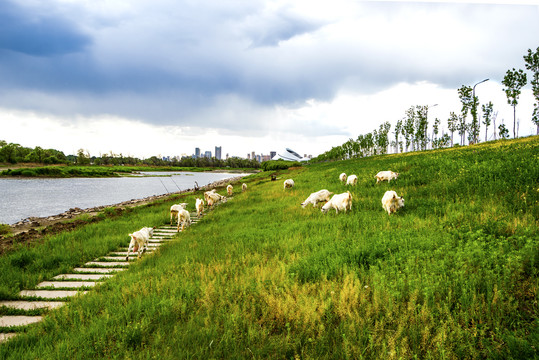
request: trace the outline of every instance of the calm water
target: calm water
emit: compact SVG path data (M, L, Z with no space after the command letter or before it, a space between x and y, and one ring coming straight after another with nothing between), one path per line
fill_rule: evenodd
M200 187L216 181L248 174L176 172L172 176L162 177L132 177L110 178L79 178L57 179L0 179L0 223L12 224L29 217L41 217L50 216L65 212L71 208L78 207L83 209L98 206L107 206L134 199L139 199L154 195L159 195L194 188L196 181ZM171 174L153 172L148 174L156 175Z

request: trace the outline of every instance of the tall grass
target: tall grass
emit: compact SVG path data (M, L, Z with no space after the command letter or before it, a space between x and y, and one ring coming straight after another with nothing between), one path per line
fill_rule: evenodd
M539 137L459 148L318 164L281 172L281 181L270 181L266 173L252 176L248 192L236 194L155 255L151 255L66 306L49 314L44 321L0 348L0 356L8 358L297 358L432 358L538 358L539 329L537 300L539 260L538 212L539 198ZM336 193L350 190L354 198L352 212L322 214L319 209L298 206L310 193L325 188ZM390 188L406 198L406 207L389 217L382 208L380 198ZM137 214L146 222L165 223L168 202ZM402 173L396 182L377 184L373 176L379 171L389 169ZM359 183L355 188L342 185L337 178L341 172L358 175ZM284 191L282 180L291 176L297 186ZM124 234L130 214L117 226Z

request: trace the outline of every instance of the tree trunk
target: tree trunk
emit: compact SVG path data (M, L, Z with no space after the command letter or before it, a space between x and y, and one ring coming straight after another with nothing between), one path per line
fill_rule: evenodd
M517 126L517 108L514 104L513 106L513 139L515 139L517 138L516 134Z

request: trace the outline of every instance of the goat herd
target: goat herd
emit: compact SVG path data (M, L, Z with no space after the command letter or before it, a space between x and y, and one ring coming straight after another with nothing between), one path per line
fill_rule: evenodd
M153 235L153 230L156 228L144 227L142 229L129 235L131 239L127 252L126 261L128 261L130 252L134 253L137 252L140 259L142 253L146 251L149 240ZM175 218L177 222L177 231L180 232L180 224L182 232L186 226L190 226L191 222L190 213L185 208L189 203L173 204L170 209L170 224L172 225ZM221 201L225 201L226 197L217 193L215 189L213 189L204 193L204 199L209 207ZM197 213L197 217L200 217L204 208L204 202L201 198L196 198L195 207ZM232 185L227 185L227 193L230 197L234 191ZM247 184L243 183L242 186L242 191L247 190Z
M310 195L301 205L305 208L308 204L312 204L314 208L320 202L327 202L322 206L321 211L326 214L329 209L335 209L336 213L340 211L346 211L351 210L352 204L352 196L350 191L340 194L334 194L326 189L310 194ZM389 215L404 206L404 198L398 196L396 192L392 190L385 193L382 199L382 207L387 211ZM386 180L389 182L393 179L397 179L400 174L390 171L380 171L376 176L377 183ZM356 175L347 176L344 172L339 177L340 181L349 185L356 186L358 179ZM294 182L291 178L284 181L284 189L290 188L294 186Z
M336 213L351 210L352 204L352 196L350 191L339 194L335 194L325 189L310 194L308 198L300 205L304 208L311 203L315 208L319 202L326 202L321 208L322 213L326 213L331 209L335 209ZM154 228L146 227L129 235L131 238L126 258L128 262L130 252L138 252L139 258L146 249L149 240L153 235ZM177 226L177 231L184 230L185 226L189 226L191 223L190 213L184 208L189 204L185 203L171 205L170 211L170 225L176 218ZM386 191L381 201L384 209L389 215L404 206L404 198L398 196L394 190ZM204 192L204 199L207 205L211 207L215 204L221 201L225 201L226 197L217 193L215 189ZM399 174L392 171L380 171L376 176L377 183L381 181L390 181L397 178ZM344 172L339 177L340 181L349 185L356 186L358 179L356 175L347 176ZM195 207L198 217L200 217L204 208L204 201L197 197ZM284 190L294 187L294 180L288 179L284 181ZM233 192L233 185L227 185L227 193L230 197ZM242 185L242 191L247 190L247 186L244 182Z

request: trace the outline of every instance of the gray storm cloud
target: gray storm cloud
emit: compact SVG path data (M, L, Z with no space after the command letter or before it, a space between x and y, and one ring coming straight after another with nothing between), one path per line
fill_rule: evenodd
M508 67L519 67L526 49L538 46L530 41L530 32L539 33L536 7L435 4L407 4L364 2L357 6L357 14L345 14L347 19L311 17L289 7L268 8L264 2L253 2L246 6L226 2L217 4L177 2L164 2L162 7L154 7L149 2L135 1L127 10L119 9L112 14L91 12L91 8L58 5L50 15L42 9L4 1L0 10L0 106L40 111L61 116L112 114L153 124L221 128L234 132L264 133L272 111L279 106L294 108L308 99L329 100L344 90L366 93L379 91L401 82L411 83L429 81L448 88L457 88L481 77L501 78ZM315 121L302 126L313 133L343 134L338 126ZM284 132L295 125L285 122L279 125Z

